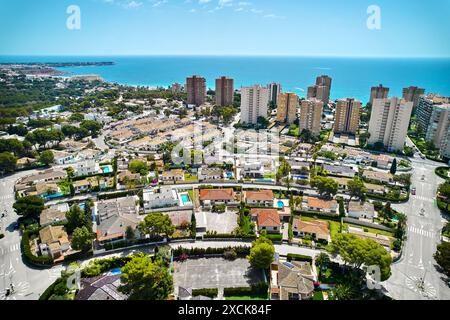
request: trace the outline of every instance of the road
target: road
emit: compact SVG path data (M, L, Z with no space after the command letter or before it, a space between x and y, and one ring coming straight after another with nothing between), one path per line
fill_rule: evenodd
M392 276L383 284L391 297L397 300L424 300L428 299L445 300L450 300L450 289L447 285L444 275L436 269L436 263L433 257L437 245L440 241L440 232L445 221L434 200L438 186L444 181L433 172L435 168L443 165L416 157L412 162L413 166L412 177L412 187L416 187L416 195L412 195L407 203L401 204L392 204L393 208L407 214L407 239L405 243L401 260L392 265ZM421 215L421 208L425 209Z
M21 177L31 174L34 171L26 171L17 173L11 176L0 179L0 212L8 214L4 218L0 218L1 232L5 234L5 238L0 239L0 300L34 300L38 299L40 294L59 276L62 266L57 266L53 268L44 270L31 268L25 265L22 259L20 244L21 237L19 231L13 229L13 225L17 220L18 216L15 213L12 207L14 200L14 182ZM7 297L5 295L7 288L11 289L11 283L15 291Z

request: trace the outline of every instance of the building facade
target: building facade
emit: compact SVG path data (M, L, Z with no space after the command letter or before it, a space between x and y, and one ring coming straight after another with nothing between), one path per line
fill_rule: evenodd
M424 94L425 93L425 89L416 87L417 86L409 86L411 87L404 88L403 91L403 99L407 101L408 102L413 102L413 108L415 109L418 105L420 96Z
M187 77L186 84L187 100L187 104L199 106L205 103L206 99L206 82L205 78L198 76Z
M277 108L277 121L281 123L286 123L291 124L295 121L297 117L298 97L295 93L279 93L277 100L278 101Z
M225 77L221 77L217 79L216 80L215 94L216 100L216 105L221 106L230 106L233 104L234 92L234 80L230 78Z
M361 102L352 98L343 99L337 100L335 114L334 133L345 133L356 134L359 126L360 111L361 107Z
M282 89L281 84L277 83L272 83L267 86L269 89L269 103L273 105L273 106L277 106L278 102L278 95L281 93Z
M419 99L419 103L416 111L417 125L417 129L419 133L426 134L430 123L431 116L433 112L434 106L450 103L450 97L443 97L439 95L433 94L426 95L422 95Z
M385 87L381 84L379 86L373 87L372 86L371 91L369 103L372 105L373 105L373 100L376 99L383 99L388 98L389 88Z
M269 88L265 88L259 85L253 85L255 86L241 88L241 123L246 124L256 124L258 117L262 117L266 118L267 116L269 100Z
M301 100L299 123L299 133L306 129L310 130L314 135L319 135L321 130L321 121L323 105L323 101L316 99L312 99L308 100Z
M328 104L330 97L332 78L326 75L321 75L316 78L316 84L313 86L308 87L307 93L307 97L308 99L315 98L321 100L325 105Z
M374 99L371 116L369 124L369 129L370 137L368 141L369 144L382 143L388 151L403 150L413 106L413 102L409 102L403 99L394 97L389 99Z

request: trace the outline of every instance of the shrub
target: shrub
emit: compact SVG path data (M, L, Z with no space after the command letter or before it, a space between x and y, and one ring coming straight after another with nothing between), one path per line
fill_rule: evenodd
M242 287L228 288L224 288L224 295L225 297L230 296L237 296L254 295L258 295L267 294L268 286L268 284L264 282L259 282L259 283L251 285L250 287Z
M0 233L0 239L4 238L4 234L2 233Z
M36 265L42 267L48 267L53 265L53 259L49 256L36 256L31 252L30 241L30 235L34 235L28 231L25 231L22 236L21 245L22 252L25 259L31 264Z
M132 256L128 256L124 257L115 257L103 259L97 259L91 262L88 266L84 268L81 272L82 277L94 277L100 275L105 272L115 268L120 268L124 266L128 262L131 260Z
M290 261L297 261L312 262L312 257L304 255L298 254L294 254L291 253L287 254L287 260Z
M235 260L237 258L237 254L235 250L233 249L228 249L230 250L226 250L223 255L224 255L224 258L228 260Z
M204 296L212 298L214 298L218 296L218 289L216 288L204 288L200 289L193 289L192 292L192 296Z
M216 255L223 255L227 251L232 249L236 252L237 256L247 256L250 252L250 247L239 246L235 247L221 248L211 248L209 247L205 249L203 248L182 248L181 246L173 250L173 256L176 258L180 258L185 255L188 256L193 256Z
M282 234L267 234L266 237L272 241L282 241Z

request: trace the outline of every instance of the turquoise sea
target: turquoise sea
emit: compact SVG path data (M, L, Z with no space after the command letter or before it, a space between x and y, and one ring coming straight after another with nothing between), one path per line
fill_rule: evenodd
M174 82L185 83L185 77L195 74L206 77L208 88L214 88L215 78L224 75L234 78L236 87L255 84L266 84L272 82L281 82L284 91L292 91L302 96L306 96L306 88L315 83L315 77L322 74L330 75L333 79L331 95L333 99L348 97L353 97L366 102L370 94L370 88L381 83L389 87L391 96L398 96L402 94L402 88L411 85L425 88L427 93L432 92L450 96L450 59L411 59L385 58L381 59L365 58L296 57L208 56L83 56L79 57L71 56L64 57L58 56L0 56L0 62L56 62L111 61L116 64L112 66L64 68L60 70L76 74L98 74L108 81L131 85L158 86L167 86Z

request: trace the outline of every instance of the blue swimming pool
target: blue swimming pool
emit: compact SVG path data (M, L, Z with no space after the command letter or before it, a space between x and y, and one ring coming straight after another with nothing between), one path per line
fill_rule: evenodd
M122 272L120 268L114 268L116 269L112 269L110 273L112 274L110 275L118 275L122 274Z
M191 202L188 194L182 194L180 195L181 199L183 205L187 204Z
M102 166L101 168L103 173L111 173L112 171L112 167L109 165L105 165L107 166Z
M280 200L277 202L277 207L280 208L284 208L284 202Z

